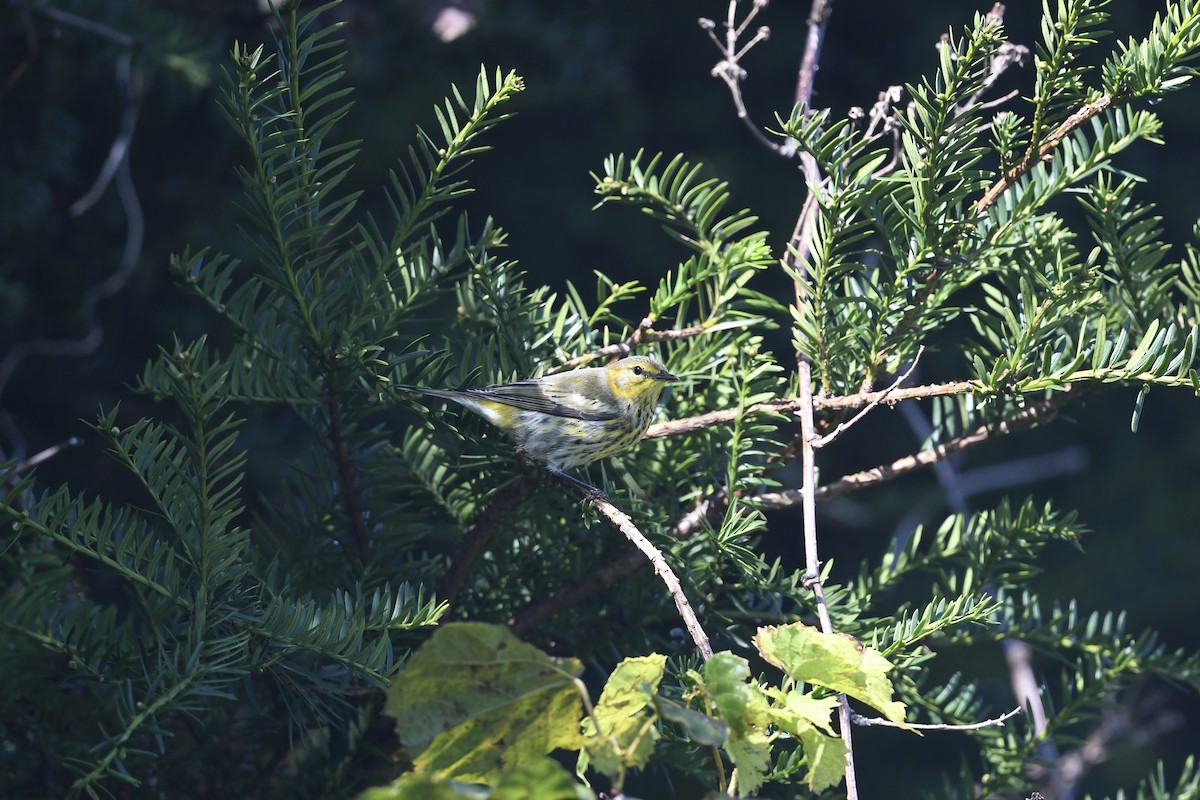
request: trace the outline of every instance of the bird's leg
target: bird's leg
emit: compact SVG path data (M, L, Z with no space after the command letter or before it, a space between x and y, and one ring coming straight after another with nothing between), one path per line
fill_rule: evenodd
M548 464L544 466L549 472L561 480L571 484L580 489L586 494L586 499L594 499L607 501L607 496L604 492L593 486L569 474L555 465Z

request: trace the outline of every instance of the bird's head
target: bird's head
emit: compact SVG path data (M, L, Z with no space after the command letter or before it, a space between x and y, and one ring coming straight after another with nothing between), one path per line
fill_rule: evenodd
M666 384L678 380L676 376L669 372L663 364L655 359L643 356L632 356L619 360L606 368L609 386L617 399L640 403L655 404Z

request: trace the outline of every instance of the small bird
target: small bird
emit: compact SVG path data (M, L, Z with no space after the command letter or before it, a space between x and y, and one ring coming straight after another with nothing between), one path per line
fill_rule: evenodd
M644 436L666 383L678 380L660 361L644 356L630 356L605 367L585 368L507 384L472 389L444 390L415 387L398 387L404 390L456 401L508 433L524 456L545 466L549 471L595 495L603 496L596 488L564 472L568 469L593 462L631 448Z

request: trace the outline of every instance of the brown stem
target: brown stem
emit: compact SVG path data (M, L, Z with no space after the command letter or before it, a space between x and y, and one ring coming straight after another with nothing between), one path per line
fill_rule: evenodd
M929 466L949 456L996 437L1029 427L1042 421L1072 394L1067 390L1041 403L1028 407L1011 418L991 426L982 426L969 434L938 445L928 450L898 459L890 463L848 475L815 489L817 499L823 500L894 479L917 469ZM787 490L757 495L753 498L757 505L768 508L782 508L794 506L803 502L803 490Z
M795 104L810 108L816 74L819 69L819 60L823 42L833 4L832 0L815 0L807 21L808 29L805 48L798 75Z
M1040 147L1026 155L1024 159L1001 177L975 204L975 209L978 214L982 214L995 203L1000 196L1038 163L1048 158L1053 150L1069 135L1091 119L1114 105L1118 98L1108 94L1082 107L1067 118L1043 141Z
M499 495L475 522L471 530L463 541L454 557L452 568L441 580L436 595L451 607L466 580L472 566L482 552L491 535L519 503L528 491L531 485L529 480L523 478L511 485Z
M369 547L354 474L354 461L350 454L345 441L340 408L335 390L329 390L327 396L327 405L330 417L328 435L337 466L342 495L350 522L354 541L359 557L365 561Z
M630 355L638 344L668 341L676 341L701 335L708 329L703 325L695 325L684 328L661 331L652 330L653 320L647 316L639 325L624 341L602 347L594 351L570 359L549 372L555 373L573 369L598 358L623 357Z
M958 381L944 384L936 384L888 390L860 392L856 394L832 397L814 397L812 405L816 411L845 411L883 403L890 405L904 400L928 398L986 391L986 387L976 381ZM780 398L743 409L731 408L719 410L696 416L667 421L652 425L646 433L646 439L686 434L712 426L732 423L741 413L785 413L798 411L802 406L800 398Z

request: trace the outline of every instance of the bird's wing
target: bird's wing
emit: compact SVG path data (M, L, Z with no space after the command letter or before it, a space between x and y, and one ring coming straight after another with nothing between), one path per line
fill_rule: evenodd
M595 402L576 392L534 380L483 388L463 390L463 394L471 395L483 400L491 400L523 410L528 410L551 415L589 421L605 421L617 419L618 415L615 411L605 410ZM585 410L589 405L595 410Z

